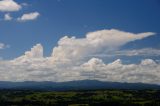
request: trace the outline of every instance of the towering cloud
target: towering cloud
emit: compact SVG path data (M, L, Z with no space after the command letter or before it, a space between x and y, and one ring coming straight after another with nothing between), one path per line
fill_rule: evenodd
M102 54L106 54L110 51L117 51L123 45L131 41L142 39L146 37L154 35L154 33L149 32L137 34L130 33L113 29L109 30L104 30L88 33L85 38L78 38L72 37L70 38L66 36L62 38L58 41L58 46L53 48L53 54L49 57L43 57L43 48L41 44L37 44L29 51L25 52L25 54L13 60L7 61L0 61L0 80L11 81L40 81L69 81L73 80L92 79L100 80L104 81L127 82L136 82L151 83L160 84L160 64L151 59L143 59L140 63L134 64L123 64L122 60L118 59L110 63L106 64L103 60L105 60L104 58L100 58L90 57L96 54L100 55Z
M36 59L40 59L43 58L43 46L40 44L36 44L38 45L33 46L30 51L26 51L25 54L13 60L15 63L21 63L32 60Z
M154 35L154 33L150 32L143 33L137 34L126 32L114 29L110 29L112 30L104 30L88 33L85 38L77 38L73 37L69 38L70 37L66 36L60 39L58 43L58 46L53 49L53 51L52 55L53 61L60 61L67 62L75 60L75 61L83 59L89 56L90 55L105 53L106 53L109 51L118 49L121 46L131 41L142 39L146 37Z

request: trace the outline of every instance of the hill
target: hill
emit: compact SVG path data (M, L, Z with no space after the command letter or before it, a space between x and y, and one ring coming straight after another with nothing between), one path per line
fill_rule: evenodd
M53 90L57 91L72 90L83 90L106 89L160 89L160 85L149 84L139 83L128 83L112 82L105 82L94 80L81 80L79 81L60 82L46 82L48 81L40 82L29 81L21 82L14 82L0 81L0 89L16 89L33 90Z

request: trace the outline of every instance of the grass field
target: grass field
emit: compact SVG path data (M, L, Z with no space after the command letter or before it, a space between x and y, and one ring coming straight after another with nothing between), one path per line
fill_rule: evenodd
M160 106L160 91L158 90L99 90L73 91L65 91L61 92L55 91L36 91L18 90L1 90L0 93L0 106Z

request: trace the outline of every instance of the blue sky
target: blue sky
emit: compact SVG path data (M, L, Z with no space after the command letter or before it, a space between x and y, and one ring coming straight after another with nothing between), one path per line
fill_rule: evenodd
M58 82L89 79L94 80L118 82L126 82L133 83L138 82L145 83L160 84L160 20L160 0L0 0L0 81L51 81Z
M157 34L156 36L144 39L140 42L138 42L138 47L134 44L130 43L129 45L125 45L124 49L125 48L129 49L134 48L153 47L159 48L160 46L159 40L160 40L159 32L160 26L160 12L159 14L160 8L160 4L159 0L124 0L120 1L114 0L37 0L39 1L31 0L14 0L19 4L25 3L28 5L23 6L21 10L13 12L0 12L0 19L1 17L0 26L0 42L10 45L8 49L0 50L0 56L6 59L12 59L21 55L27 50L29 50L34 44L41 43L44 47L44 52L46 56L50 55L52 51L52 48L56 45L58 40L65 35L71 36L75 36L79 38L84 37L86 33L98 30L106 29L110 29L112 28L134 33L149 32L156 32ZM31 12L37 12L41 15L37 19L30 21L22 22L18 22L14 19L10 21L3 21L4 14L9 13L12 17L16 18L26 13L30 13Z

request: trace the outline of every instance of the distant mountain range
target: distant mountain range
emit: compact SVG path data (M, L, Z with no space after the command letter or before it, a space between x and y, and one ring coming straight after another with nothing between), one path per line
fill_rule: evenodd
M29 81L21 82L14 82L0 81L0 89L10 89L27 90L53 90L57 91L72 90L86 90L103 89L160 89L160 85L149 84L139 83L128 83L112 82L105 82L94 80L81 80L79 81L60 82L46 82L48 81L40 82Z

